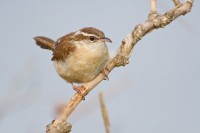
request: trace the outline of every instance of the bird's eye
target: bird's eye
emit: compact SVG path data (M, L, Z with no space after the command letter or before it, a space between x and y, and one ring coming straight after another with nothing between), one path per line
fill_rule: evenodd
M92 36L90 38L91 41L94 41L95 38Z

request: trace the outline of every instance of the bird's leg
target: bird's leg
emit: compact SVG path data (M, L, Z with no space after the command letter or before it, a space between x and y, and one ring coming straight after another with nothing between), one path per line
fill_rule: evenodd
M104 76L104 80L109 80L108 74L106 74L106 71L110 72L109 71L107 67L105 67L101 72Z
M78 94L82 96L82 100L85 100L85 95L84 94L85 88L82 84L81 86L76 86L72 83L71 83L73 88Z

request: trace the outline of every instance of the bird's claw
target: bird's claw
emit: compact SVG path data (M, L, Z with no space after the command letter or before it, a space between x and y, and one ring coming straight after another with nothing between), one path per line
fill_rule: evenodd
M104 76L104 80L109 80L108 74L105 72L108 71L109 72L108 68L106 66L101 72Z
M82 96L82 100L85 100L85 96L84 91L85 93L85 88L82 84L82 86L78 86L72 85L74 90L80 95Z

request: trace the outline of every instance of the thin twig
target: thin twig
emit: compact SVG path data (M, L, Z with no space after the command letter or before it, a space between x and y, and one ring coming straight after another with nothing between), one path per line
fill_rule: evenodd
M184 15L190 11L192 7L194 0L187 0L186 2L179 5L162 15L158 15L154 16L154 18L149 19L142 24L137 25L134 29L122 42L116 56L113 59L107 66L107 69L104 74L100 73L96 78L89 82L84 84L85 89L86 90L82 93L86 95L102 81L103 81L104 77L105 74L108 74L116 67L124 66L129 63L129 59L131 55L131 53L135 45L141 38L154 29L162 28L169 24L170 23L179 16ZM82 98L77 92L72 98L68 101L63 110L55 120L49 125L47 129L47 133L66 133L62 131L67 130L66 126L67 124L66 123L67 119L72 112L73 112L77 105L81 102Z
M99 99L101 108L102 116L104 121L104 125L106 130L106 133L110 133L110 124L107 110L105 104L104 100L103 95L101 92L99 95Z
M173 0L173 1L176 7L177 6L182 3L178 0Z
M156 0L150 0L150 13L154 12L155 14L157 11L157 5L155 4L157 4Z

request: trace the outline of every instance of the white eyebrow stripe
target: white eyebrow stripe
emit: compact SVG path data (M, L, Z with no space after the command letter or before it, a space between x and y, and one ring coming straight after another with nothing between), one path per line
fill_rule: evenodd
M94 34L89 34L84 32L78 31L73 35L77 36L75 35L81 34L85 36L93 36L97 38L101 38L96 35Z
M75 36L82 33L80 32L82 31L78 31L76 32L75 32L74 36L75 34Z
M100 38L98 36L94 34L90 34L83 32L81 32L82 35L87 36L93 36L97 38Z

